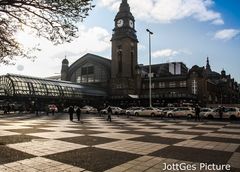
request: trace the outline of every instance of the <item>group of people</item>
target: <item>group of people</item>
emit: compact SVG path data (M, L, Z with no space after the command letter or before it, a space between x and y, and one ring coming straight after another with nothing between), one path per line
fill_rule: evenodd
M74 111L75 111L73 106L70 106L68 111L69 113L70 121L73 121L73 117ZM80 121L81 111L80 107L77 107L76 111L76 115L79 122Z
M68 110L70 121L73 121L73 115L75 111L74 106L70 106ZM111 116L112 114L112 110L110 106L109 106L107 110L108 112L107 121L111 122L112 120ZM76 112L77 120L80 121L81 119L81 111L80 107L77 107ZM99 112L100 114L100 111Z

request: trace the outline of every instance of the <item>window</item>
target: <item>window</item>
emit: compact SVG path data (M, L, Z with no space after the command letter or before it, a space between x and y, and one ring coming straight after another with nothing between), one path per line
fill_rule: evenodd
M175 88L176 86L176 82L170 82L169 85L170 88Z
M133 76L134 71L132 70L134 70L133 66L134 62L134 55L133 48L132 46L131 57L131 76Z
M165 88L165 82L159 82L159 88Z
M186 81L180 81L180 87L187 87L187 85Z
M192 93L196 95L197 93L197 81L194 79L192 82Z
M94 66L89 66L88 69L88 73L86 74L94 74Z
M81 76L78 76L76 80L77 83L81 83Z
M80 83L94 82L95 81L94 78L94 66L90 65L92 66L85 66L81 68L81 74L79 75L82 75L77 77L77 82Z
M120 49L118 52L118 73L121 74L122 72L122 52Z
M87 67L84 67L80 70L82 70L81 73L83 75L87 75Z
M82 67L82 72L81 70L82 75L94 74L94 66L88 66L86 67Z
M77 70L75 74L75 78L71 80L75 80L75 82L80 83L89 83L102 82L106 82L108 80L109 76L104 67L105 66L98 65L94 65L90 63L87 63L82 67Z

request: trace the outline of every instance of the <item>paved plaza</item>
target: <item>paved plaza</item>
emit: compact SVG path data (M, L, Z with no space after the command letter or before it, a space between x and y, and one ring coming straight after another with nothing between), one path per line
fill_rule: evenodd
M86 171L100 172L104 171L111 172L155 172L164 171L164 164L178 164L185 163L189 165L195 165L199 167L200 163L214 164L231 165L231 172L240 172L240 126L239 122L219 121L203 121L199 122L182 120L142 118L132 117L128 118L124 116L113 116L113 122L106 121L106 117L94 115L83 115L82 122L69 122L67 114L57 114L54 116L38 116L30 115L23 117L0 118L0 172L5 171L13 172L17 171L32 172L38 171L45 172L73 172ZM210 171L198 168L191 171Z

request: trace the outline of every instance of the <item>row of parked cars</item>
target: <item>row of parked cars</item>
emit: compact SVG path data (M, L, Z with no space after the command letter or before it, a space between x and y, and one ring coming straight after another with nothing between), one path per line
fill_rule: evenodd
M240 117L240 108L234 107L225 107L221 109L222 113L222 118L227 119L239 119ZM220 118L219 108L212 108L214 109L208 108L202 108L201 111L200 115L201 115L205 118L212 119L216 118Z
M119 107L110 106L112 111L112 114L116 115L141 116L149 116L156 117L154 116L165 117L170 117L168 118L175 117L184 117L191 118L195 117L195 109L192 107L162 107L158 108L154 107L130 107L126 109L123 109ZM234 107L226 107L221 109L222 111L222 118L227 119L236 119L240 118L240 108ZM219 108L201 108L200 111L200 117L203 118L213 119L216 118L220 118ZM81 108L80 108L82 113L89 114L95 114L99 112L96 108L89 106L85 106ZM107 114L108 112L108 107L107 107L99 111L102 114ZM67 108L63 111L68 112L68 108ZM75 107L76 111L77 107Z
M140 116L150 116L155 117L153 116L168 117L184 117L191 118L195 117L195 108L191 107L160 107L162 108L149 107L143 108L145 107L131 107L126 109L122 109L118 107L111 107L112 111L113 114L118 115L123 114L127 115ZM227 119L235 119L240 118L240 108L234 107L224 107L226 108L222 108L222 118ZM219 108L201 108L200 111L200 117L203 118L213 119L216 118L220 118ZM107 113L107 108L102 110L101 109L100 113L105 114Z

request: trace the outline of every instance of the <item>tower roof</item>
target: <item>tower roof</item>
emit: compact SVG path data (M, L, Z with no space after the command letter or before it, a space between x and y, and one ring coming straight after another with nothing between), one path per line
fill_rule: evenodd
M207 59L206 70L209 72L211 72L211 67L209 63L209 57L207 57Z
M124 12L130 12L130 7L127 1L128 0L122 0L122 3L121 3L119 11Z
M66 56L64 60L63 58L62 64L69 64L69 62L66 58Z
M134 18L130 10L130 7L127 1L128 0L122 0L121 5L120 3L119 11L116 16L115 19L115 20L121 18L126 18L124 17L131 18L131 20L134 20Z

